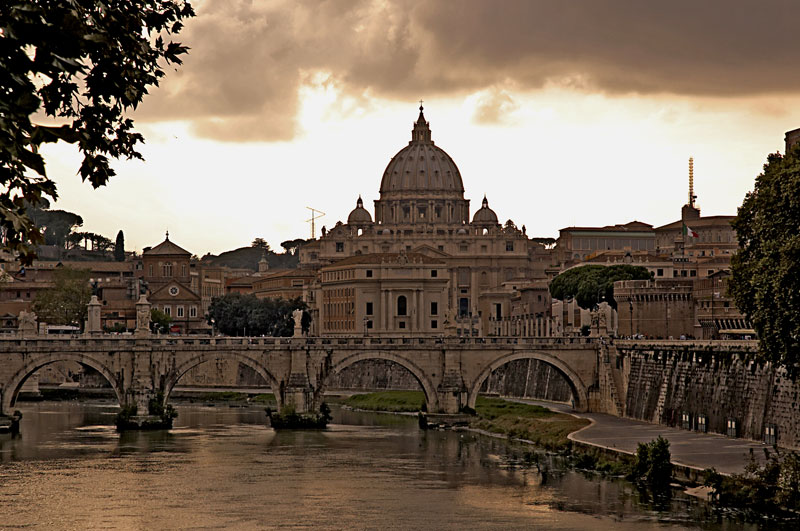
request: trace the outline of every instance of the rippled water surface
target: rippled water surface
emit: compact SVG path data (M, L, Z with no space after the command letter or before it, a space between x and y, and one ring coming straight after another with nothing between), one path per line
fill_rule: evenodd
M413 418L335 411L334 425L321 432L275 432L265 426L263 410L220 407L179 406L174 430L118 434L110 424L117 409L111 405L43 402L19 405L24 414L21 437L0 436L0 528L26 527L64 529L111 528L138 529L221 528L246 529L280 527L327 529L633 529L669 528L740 529L740 525L714 519L704 503L681 495L674 496L666 511L655 511L628 482L587 477L578 472L549 469L544 475L535 468L513 466L513 457L527 451L498 440L457 432L421 432Z

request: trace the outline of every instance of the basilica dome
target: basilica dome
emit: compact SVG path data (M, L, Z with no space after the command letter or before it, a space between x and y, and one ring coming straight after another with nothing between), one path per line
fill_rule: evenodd
M412 132L412 141L392 158L385 170L381 182L380 191L382 198L398 193L419 195L420 192L433 192L437 195L456 195L459 199L463 197L464 188L460 173L452 158L442 149L434 145L428 123L425 119L420 105L420 113Z
M474 224L490 224L494 225L498 224L498 219L496 214L488 205L488 199L484 196L481 208L475 212L472 222Z
M357 205L355 209L351 211L348 217L348 224L372 223L372 218L370 214L367 210L363 208L363 202L360 196L359 196L357 201Z

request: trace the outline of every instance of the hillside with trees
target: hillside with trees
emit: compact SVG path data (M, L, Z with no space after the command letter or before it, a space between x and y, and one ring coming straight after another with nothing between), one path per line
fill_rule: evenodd
M208 265L250 269L254 271L258 270L258 264L265 252L270 269L293 269L297 267L299 262L299 256L298 252L300 245L306 241L299 239L286 241L281 244L286 251L282 253L274 253L263 238L256 238L249 247L243 247L215 255L209 253L202 257L202 263Z

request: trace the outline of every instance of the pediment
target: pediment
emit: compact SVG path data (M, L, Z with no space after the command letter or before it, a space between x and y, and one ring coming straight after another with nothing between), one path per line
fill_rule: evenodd
M167 302L174 300L187 300L200 301L200 297L184 284L173 280L150 294L150 302L163 301Z

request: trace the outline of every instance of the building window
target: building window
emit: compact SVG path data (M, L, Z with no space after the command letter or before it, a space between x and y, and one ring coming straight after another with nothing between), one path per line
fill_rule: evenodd
M444 246L442 245L438 245L437 248L437 250L443 252L444 250Z
M162 276L167 277L171 277L172 275L172 263L170 262L166 262L162 267Z
M502 317L502 304L500 303L495 303L495 318L499 321Z
M438 270L434 269L432 270L431 271L431 277L434 278L438 277Z
M397 316L407 316L407 297L400 295L397 300Z
M691 270L690 273L690 277L696 277L697 275L697 271L695 270Z
M664 274L664 270L662 268L658 268L660 269L657 269L657 276L662 277Z
M403 218L407 220L410 216L410 207L403 207L402 212L403 210Z
M373 322L372 320L368 320L367 319L366 324L367 329L372 329L373 327Z
M419 207L418 210L419 218L421 219L425 219L426 215L426 208L422 207Z
M171 316L171 306L164 306L164 307L163 311L166 315Z
M187 271L186 266L185 264L181 266L181 274L183 277L187 276Z
M438 302L431 302L430 309L431 316L432 315L438 315Z
M726 425L727 429L726 432L727 436L736 438L738 435L738 423L736 419L732 418L728 418Z
M344 246L343 242L336 242L335 247L336 252L344 252Z
M373 276L373 270L366 270L366 277L368 278L372 278Z
M714 273L714 270L713 269L709 269L707 272L707 275L710 276Z
M365 311L366 315L373 315L373 302L366 302L366 307Z
M513 251L514 249L514 242L512 241L507 241L506 244L506 251Z
M468 315L469 311L469 299L464 297L460 298L459 299L459 316L463 317Z
M183 318L184 316L184 307L182 306L177 306L176 309L176 317L179 318Z
M399 323L399 327L400 329L404 329L406 328L406 324L405 321L400 321Z
M191 306L189 310L189 316L190 318L194 318L197 317L197 307L195 306Z
M154 268L153 264L150 264L149 267L149 276L153 276L154 272Z
M431 329L437 329L438 327L438 321L436 320L431 320Z
M467 252L468 250L468 245L466 244L461 244L459 248L460 252Z
M486 254L488 252L488 248L487 245L481 245L481 253Z

